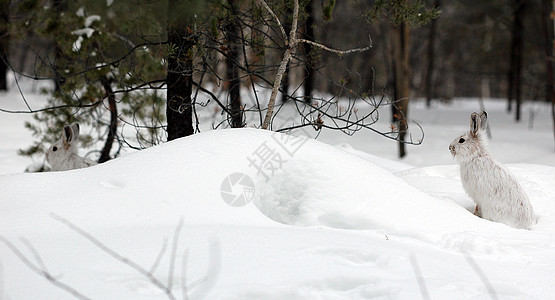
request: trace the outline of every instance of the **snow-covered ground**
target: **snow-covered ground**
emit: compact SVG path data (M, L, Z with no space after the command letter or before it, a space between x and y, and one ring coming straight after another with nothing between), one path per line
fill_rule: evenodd
M349 137L337 132L325 132L316 140L251 129L209 131L121 157L89 169L33 174L21 172L31 161L16 155L15 151L30 144L31 138L22 125L29 115L0 113L0 239L0 299L73 299L70 289L93 299L243 299L548 299L555 295L555 161L549 106L541 104L525 104L523 122L515 123L504 111L504 101L486 100L493 138L490 143L490 152L510 168L523 185L540 220L531 230L520 230L477 218L470 212L474 205L462 188L456 166L448 151L448 144L468 127L470 112L479 110L477 99L459 99L450 104L437 104L430 111L417 101L410 107L410 116L423 127L426 136L422 145L408 147L408 157L401 161L396 160L396 144L375 134L362 132ZM0 95L0 109L17 109L22 106L16 92ZM30 103L38 106L43 96L26 94ZM532 130L529 120L535 112ZM144 268L146 275L132 267ZM388 126L386 119L377 126Z

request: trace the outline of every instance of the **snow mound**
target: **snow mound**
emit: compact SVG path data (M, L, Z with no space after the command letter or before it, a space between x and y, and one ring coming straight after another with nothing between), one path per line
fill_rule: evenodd
M528 193L540 220L532 230L520 230L474 217L470 211L472 203L462 190L456 166L439 166L410 169L382 160L375 164L371 156L358 155L345 146L335 147L313 140L253 129L234 129L208 132L181 139L125 156L94 167L74 171L0 175L0 299L72 299L71 295L55 287L26 267L3 241L9 241L36 263L38 253L42 262L61 281L93 299L167 299L166 295L146 278L108 255L59 221L60 217L65 218L114 250L147 269L164 284L169 280L168 269L176 271L171 293L191 299L360 299L377 298L414 299L425 283L433 299L490 299L493 294L512 299L545 299L554 295L555 219L555 168L536 165L509 165ZM184 225L179 234L175 226L181 219Z
M165 222L164 215L181 216L195 223L214 222L229 224L276 225L264 216L283 224L301 226L323 226L342 229L375 230L432 241L440 241L446 234L468 231L496 234L500 231L513 232L512 228L480 219L472 215L473 202L463 193L455 166L442 166L405 170L395 174L359 156L314 140L254 129L238 129L210 132L185 138L116 159L92 168L62 172L2 176L3 188L0 192L0 198L9 205L4 206L5 222L22 228L37 226L50 219L50 213L64 216L79 215L85 211L96 212L95 219L82 218L82 222L111 221L124 209L135 217L120 219L122 223L140 224ZM551 211L550 201L553 197L553 187L546 183L553 179L553 168L540 166L528 168L511 167L529 191L532 203L542 219L551 220L552 216L544 210ZM222 183L232 174L239 173L251 178L255 182L253 204L238 208L226 204L221 193L234 191L224 191ZM549 228L550 221L540 221L539 228ZM27 219L21 217L22 212L34 217ZM21 194L24 189L26 196L22 199Z
M469 230L459 224L471 224L471 228L477 229L482 223L480 219L475 218L462 207L449 200L435 198L410 185L389 171L369 161L336 148L313 140L306 140L303 146L269 178L258 176L255 204L266 215L272 219L285 224L305 226L325 226L346 229L375 229L397 234L434 239L439 239L445 232Z

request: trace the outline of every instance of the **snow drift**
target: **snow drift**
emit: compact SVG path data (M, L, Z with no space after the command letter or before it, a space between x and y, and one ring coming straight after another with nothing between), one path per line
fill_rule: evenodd
M541 299L554 294L555 220L555 168L537 165L510 165L528 193L540 220L532 230L521 230L476 218L469 210L474 206L462 190L455 165L410 169L382 160L373 163L370 156L355 155L318 141L253 129L217 130L196 135L122 157L88 169L37 174L17 174L0 176L0 234L32 258L35 249L46 266L64 282L92 298L107 299L163 299L166 295L140 274L103 253L98 248L57 220L57 216L67 219L118 252L148 269L163 282L173 283L170 289L174 294L185 293L191 299L223 299L382 298L411 299L422 290L424 282L433 298L488 298L493 293L511 298ZM0 244L0 296L9 299L63 299L72 297L32 272L4 245ZM229 191L253 201L242 207L229 206L222 198L222 187L230 174L242 173L256 184L252 187L237 185ZM180 218L184 223L175 249L170 251L173 233ZM476 271L475 265L481 265L484 276Z

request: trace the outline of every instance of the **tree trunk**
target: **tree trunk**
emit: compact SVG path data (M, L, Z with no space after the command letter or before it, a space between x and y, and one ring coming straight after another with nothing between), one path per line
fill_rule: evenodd
M8 66L7 64L8 60L9 38L8 26L9 20L9 11L8 0L0 0L0 90L7 91L7 76Z
M555 82L554 78L555 48L555 6L552 0L542 0L542 25L544 32L544 39L545 59L548 78L546 85L546 101L551 102L552 108L553 136L555 142Z
M314 57L313 48L310 44L304 44L306 64L305 62L305 73L304 96L304 101L310 104L313 95L315 66L316 62ZM306 28L306 39L310 40L315 41L314 26L314 19L312 6L314 1L310 0L306 5L306 10L307 18L305 26Z
M514 17L512 30L511 53L511 63L508 80L509 81L508 90L508 105L507 110L512 112L512 100L515 99L516 101L515 117L516 121L520 121L521 107L521 82L523 47L522 33L523 31L523 18L526 0L514 0Z
M433 95L434 88L432 85L433 74L435 62L435 52L434 50L436 37L437 25L437 19L431 20L429 35L428 38L428 48L427 50L428 62L425 80L426 107L430 108ZM441 4L441 0L435 0L434 7L438 8Z
M268 105L268 108L262 124L261 128L265 130L271 130L271 126L270 126L276 100L278 89L281 84L282 78L287 68L289 62L297 46L297 39L296 34L298 19L298 15L299 5L298 0L294 0L293 18L291 28L289 35L285 37L288 41L288 46L285 50L278 71L274 80L273 86Z
M117 130L117 123L118 119L117 106L115 98L115 94L113 92L110 81L105 77L101 79L101 84L103 85L108 101L108 105L110 112L110 122L108 135L104 146L101 152L98 162L101 163L105 162L111 159L110 154Z
M192 91L192 53L190 53L194 45L193 32L187 25L186 18L180 15L179 0L170 0L168 7L168 39L170 50L168 57L167 92L167 99L166 110L168 141L194 134L192 115L192 101L191 97Z
M290 76L289 77L290 71L289 65L288 67L287 65L286 70L283 76L282 87L281 86L282 94L282 103L284 103L288 101L289 82Z
M406 155L405 142L405 136L408 128L407 123L410 86L410 76L409 53L410 46L409 43L409 28L407 24L403 23L392 29L393 55L395 87L395 101L394 105L395 109L393 115L393 119L397 121L397 125L399 132L399 157L402 158Z
M289 65L286 65L286 69L284 74L282 83L281 88L282 93L281 102L284 103L288 101L289 84L290 76L290 70ZM283 23L283 27L284 27L286 33L289 33L291 30L291 23L289 19L289 18L292 13L292 11L290 7L286 7L286 14L285 19Z
M63 59L64 57L63 51L60 47L58 41L55 40L55 55L53 64L55 87L55 91L60 93L65 80L58 70L58 61ZM53 0L52 4L54 9L56 13L56 23L60 26L62 15L67 9L67 3L63 0Z
M525 4L526 0L520 0L521 4L515 16L515 25L518 29L517 34L518 43L516 65L516 74L515 83L516 87L515 96L516 103L515 118L516 121L520 121L521 117L521 111L522 95L521 91L522 83L522 69L523 47L522 33L523 31L523 23L522 19L524 14Z
M555 98L554 62L554 57L553 53L555 44L554 43L554 27L552 21L550 20L550 16L553 11L552 0L542 0L542 24L544 36L544 41L543 41L545 53L545 62L548 79L546 82L546 102L553 102Z
M235 0L228 0L229 9L228 22L225 31L228 50L228 55L226 61L226 73L229 89L229 101L231 113L231 127L235 128L239 128L243 127L243 116L241 106L240 90L241 84L238 65L240 62L240 53L238 43L241 29L237 17L234 4Z

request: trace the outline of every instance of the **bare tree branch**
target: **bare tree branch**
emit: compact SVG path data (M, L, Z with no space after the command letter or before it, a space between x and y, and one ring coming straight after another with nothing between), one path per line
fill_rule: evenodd
M259 0L266 10L267 10L277 23L280 30L286 43L290 42L287 40L289 40L284 28L276 14L273 11L269 6L264 0ZM298 1L296 0L296 5L298 5Z
M363 52L367 51L372 48L372 41L370 35L369 38L369 45L363 48L357 48L346 50L341 50L333 49L319 43L312 41L304 39L297 39L297 42L301 43L305 43L318 47L327 51L341 55L358 52Z
M423 275L419 266L415 255L411 254L409 258L410 258L411 266L415 274L416 279L419 286L420 291L422 298L426 300L430 300L431 298L426 285L425 282Z
M20 239L22 242L29 250L35 259L35 260L40 268L41 269L42 269L45 274L49 274L50 272L46 266L42 258L38 252L34 247L28 240L24 238L20 238Z
M167 288L171 290L173 283L174 270L176 253L179 239L180 231L182 227L183 223L183 219L181 217L174 233L173 241L172 250L170 257L170 261L168 273L168 279Z
M23 262L30 270L46 279L50 282L55 286L67 292L76 298L86 300L92 299L82 294L75 289L68 285L60 281L53 276L46 270L36 266L13 244L8 240L0 235L0 242L1 242L17 256L19 260Z
M318 43L304 39L297 39L296 33L297 29L299 9L299 4L298 0L294 0L294 4L293 17L291 29L289 36L286 36L287 43L286 48L277 73L274 81L271 95L269 100L267 112L261 127L263 129L271 129L270 126L274 111L275 102L278 90L281 85L281 82L293 54L300 42L306 43L323 49L327 51L341 55L350 53L368 51L372 46L371 36L369 37L370 41L369 46L362 48L358 48L347 50L341 50L333 49ZM274 12L271 9L263 0L259 0L273 17L277 19ZM281 23L278 23L283 34L285 31Z
M170 288L166 286L151 273L136 263L125 257L116 252L97 239L89 233L80 228L72 223L68 220L62 217L58 216L54 214L50 214L51 217L56 220L65 225L69 228L83 237L105 253L124 264L130 267L139 273L144 276L152 283L157 287L164 292L169 299L174 300L176 299L172 293Z
M187 300L188 299L187 278L187 265L189 253L189 249L185 249L182 256L182 260L181 279L181 284L183 300Z
M149 271L149 273L153 274L156 270L167 248L167 238L165 238L161 248L154 262Z
M278 90L281 85L282 78L287 68L287 66L291 58L292 53L295 49L297 45L296 33L297 29L298 17L299 5L298 0L294 0L293 20L289 37L286 36L286 40L288 40L288 44L274 81L273 87L269 102L268 107L264 121L262 125L262 129L269 129L270 121L272 117L276 98ZM284 32L283 28L280 23L281 30ZM271 11L271 9L267 6L267 10ZM262 0L259 0L264 3L266 3ZM271 13L275 16L275 14Z
M465 258L474 271L475 271L481 280L489 294L492 299L495 300L499 299L496 292L493 286L489 280L486 275L480 267L468 252L467 252L461 247L460 249Z

